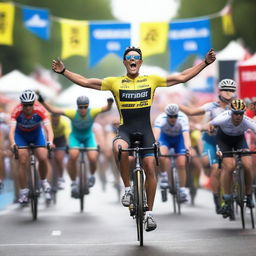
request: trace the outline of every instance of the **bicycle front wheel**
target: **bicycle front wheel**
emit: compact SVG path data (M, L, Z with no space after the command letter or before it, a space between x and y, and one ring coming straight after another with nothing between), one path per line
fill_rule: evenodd
M33 220L37 220L38 210L38 205L39 187L39 179L37 171L35 165L31 165L30 172L30 192L31 210Z
M144 187L143 180L143 174L141 170L137 170L136 173L135 185L136 193L136 216L137 232L138 240L140 244L140 246L143 246L143 227L144 215L143 196L143 185Z
M79 182L79 191L80 207L80 211L83 212L84 208L84 198L85 182L86 184L85 179L86 181L85 174L85 164L86 163L82 162L80 164Z

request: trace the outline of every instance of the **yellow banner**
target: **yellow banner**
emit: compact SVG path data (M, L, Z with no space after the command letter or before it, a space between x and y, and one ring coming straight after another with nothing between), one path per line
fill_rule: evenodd
M167 41L168 35L168 23L164 22L157 22L153 23L141 23L140 26L140 40L139 44L142 51L143 56L147 56L151 55L158 54L165 52L166 48Z
M62 49L61 58L64 59L74 55L88 56L88 22L86 21L77 21L73 20L61 19L61 23L62 43Z
M13 45L13 30L14 20L15 8L13 4L9 3L0 3L0 44L5 45Z
M227 35L233 35L235 32L235 30L233 22L232 15L228 14L226 14L222 16L222 24L223 32Z

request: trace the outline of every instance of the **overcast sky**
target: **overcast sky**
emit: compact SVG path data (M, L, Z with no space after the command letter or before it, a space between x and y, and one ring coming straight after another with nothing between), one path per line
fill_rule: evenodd
M122 0L112 0L112 10L113 14L117 19L121 21L132 22L142 22L147 21L145 22L164 21L170 21L171 18L175 16L178 6L179 0Z

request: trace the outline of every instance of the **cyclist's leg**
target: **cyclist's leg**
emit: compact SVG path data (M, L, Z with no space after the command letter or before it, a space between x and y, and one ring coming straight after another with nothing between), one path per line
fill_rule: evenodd
M186 149L185 147L183 135L178 135L174 140L172 144L172 148L173 147L176 154L180 154L180 155L176 157L176 166L179 174L179 178L180 188L185 188L187 176L186 173L186 155L185 157Z
M73 133L71 133L69 137L69 157L67 165L68 171L70 177L72 182L75 182L77 177L77 160L79 156L79 148L81 144L81 142L77 139Z
M45 148L36 148L35 150L35 154L38 160L38 168L41 180L45 180L50 167L47 157L47 149Z
M168 181L168 171L170 168L170 159L167 157L161 157L159 158L160 164L160 187L163 189L168 187L169 186ZM168 155L169 151L169 149L166 145L162 145L160 141L160 153L163 155Z
M57 149L54 152L54 158L56 165L56 170L58 174L58 177L62 178L63 177L64 167L65 150L61 150Z
M97 162L98 158L99 155L97 151L88 151L87 154L89 162L90 168L90 174L93 175L95 174L97 166ZM97 145L94 134L92 133L90 133L90 134L86 139L84 143L84 146L89 148L93 148L97 149Z
M250 156L242 156L242 158L241 158L244 169L245 180L246 190L246 195L251 195L252 193L253 176L252 165L252 157Z
M145 173L146 178L145 181L145 186L147 198L147 200L149 211L152 211L153 207L156 189L157 184L156 173L156 167L155 160L153 156L145 156L143 159L143 165Z

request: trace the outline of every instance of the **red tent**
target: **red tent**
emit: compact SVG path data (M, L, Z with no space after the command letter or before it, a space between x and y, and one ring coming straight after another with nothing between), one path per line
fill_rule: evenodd
M238 72L239 78L240 90L239 94L240 98L244 98L247 97L251 98L256 96L256 54L254 54L251 58L238 64Z

